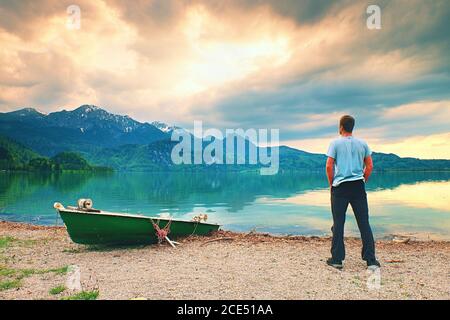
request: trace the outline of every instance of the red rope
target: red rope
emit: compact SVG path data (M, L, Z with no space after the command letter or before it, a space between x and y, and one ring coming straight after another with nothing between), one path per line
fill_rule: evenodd
M161 244L165 239L170 232L171 219L168 223L167 223L165 227L161 229L158 224L155 223L152 218L151 222L155 230L155 233L158 239L158 244Z

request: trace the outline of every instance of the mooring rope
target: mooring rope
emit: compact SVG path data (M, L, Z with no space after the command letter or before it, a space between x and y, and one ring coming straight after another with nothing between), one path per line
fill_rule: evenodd
M161 244L166 238L170 232L170 227L172 220L170 219L164 228L161 229L158 224L154 222L152 218L150 218L150 219L155 230L155 233L158 239L158 244ZM159 224L160 219L158 219L157 221Z
M193 231L186 239L188 239L193 236L196 231L197 227L200 222L198 220Z

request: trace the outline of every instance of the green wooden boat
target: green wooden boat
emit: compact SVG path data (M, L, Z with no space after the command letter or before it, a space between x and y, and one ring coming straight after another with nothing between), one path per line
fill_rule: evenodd
M153 217L131 214L114 213L93 209L91 204L79 204L85 199L80 199L78 207L65 207L59 203L55 203L54 207L60 215L67 229L69 236L75 243L84 244L121 245L144 244L151 244L158 243L157 231L167 229L169 239L175 239L192 235L204 236L218 230L220 225L208 223L200 221L206 217L199 217L194 221L188 221L169 218ZM172 245L172 240L165 239Z

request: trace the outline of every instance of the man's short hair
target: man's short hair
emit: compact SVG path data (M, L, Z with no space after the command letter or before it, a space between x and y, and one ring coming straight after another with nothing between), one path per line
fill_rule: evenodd
M345 131L349 133L352 133L355 123L355 119L351 116L349 115L345 115L340 118L340 126L342 126Z

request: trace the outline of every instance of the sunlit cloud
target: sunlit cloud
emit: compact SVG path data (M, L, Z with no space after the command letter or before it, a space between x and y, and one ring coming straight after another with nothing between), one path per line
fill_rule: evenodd
M406 138L399 142L379 141L372 143L372 148L386 153L394 153L401 156L409 156L414 155L414 157L426 159L450 159L450 150L449 145L450 137L450 133L442 133L444 134L426 135L419 135Z
M370 135L363 135L364 138L369 137L366 140L374 151L388 153L393 153L403 157L413 157L425 159L450 159L450 149L448 146L450 139L450 133L442 133L444 134L426 135L420 135L403 138L391 143L387 138L382 139L370 138ZM330 141L338 137L336 132L336 135L322 138L291 140L284 143L302 150L307 150L314 153L326 153ZM361 135L356 136L361 137Z
M372 144L374 150L428 158L450 158L448 149L443 143L449 133L450 70L448 37L450 5L445 1L436 1L431 5L418 1L382 2L383 26L380 31L368 30L365 24L367 1L347 1L323 2L308 0L221 1L141 0L130 3L125 1L81 0L76 3L81 8L81 28L77 30L66 29L68 1L45 0L39 1L3 1L0 5L0 112L25 107L34 107L46 112L74 108L86 103L99 105L112 112L127 114L141 121L159 120L187 127L195 120L202 120L206 125L220 127L279 128L284 143L314 152L325 152L329 139L335 137L338 117L345 113L354 114L358 121L358 134Z

